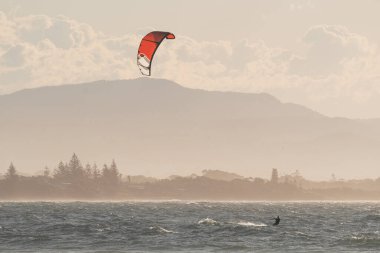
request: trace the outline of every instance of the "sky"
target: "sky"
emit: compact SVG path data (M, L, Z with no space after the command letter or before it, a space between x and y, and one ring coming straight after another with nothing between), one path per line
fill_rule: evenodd
M301 104L328 116L336 117L365 118L380 117L380 28L380 0L321 0L317 1L275 0L233 0L197 0L187 1L165 0L158 1L140 0L33 0L2 0L0 6L0 95L27 88L102 80L139 78L140 74L135 62L137 49L142 36L153 30L170 31L176 35L175 41L164 41L155 57L152 70L152 77L172 80L186 87L210 90L233 91L254 93L267 92L285 102Z

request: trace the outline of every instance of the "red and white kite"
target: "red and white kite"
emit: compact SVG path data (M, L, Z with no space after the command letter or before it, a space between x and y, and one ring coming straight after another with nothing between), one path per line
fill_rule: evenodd
M140 70L143 75L150 76L151 74L151 66L154 55L159 46L164 39L175 39L174 33L158 31L154 31L149 33L141 40L141 42L138 50L137 59L137 64Z

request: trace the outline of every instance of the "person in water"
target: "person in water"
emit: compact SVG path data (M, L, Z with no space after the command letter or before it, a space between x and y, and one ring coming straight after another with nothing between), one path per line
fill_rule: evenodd
M274 218L275 222L273 225L279 225L280 221L280 217L278 215L277 218Z

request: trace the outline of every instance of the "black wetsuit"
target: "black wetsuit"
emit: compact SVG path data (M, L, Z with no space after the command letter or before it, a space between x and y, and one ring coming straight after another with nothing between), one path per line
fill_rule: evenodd
M280 221L279 215L276 219L275 217L275 223L272 225L279 225Z

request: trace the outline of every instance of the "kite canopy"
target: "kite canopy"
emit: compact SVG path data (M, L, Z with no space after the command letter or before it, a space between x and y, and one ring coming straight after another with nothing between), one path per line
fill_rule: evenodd
M168 39L175 39L174 33L158 31L154 31L149 33L141 40L141 42L138 50L137 59L137 64L140 70L143 75L150 76L151 74L151 64L155 53L161 43L165 38Z

